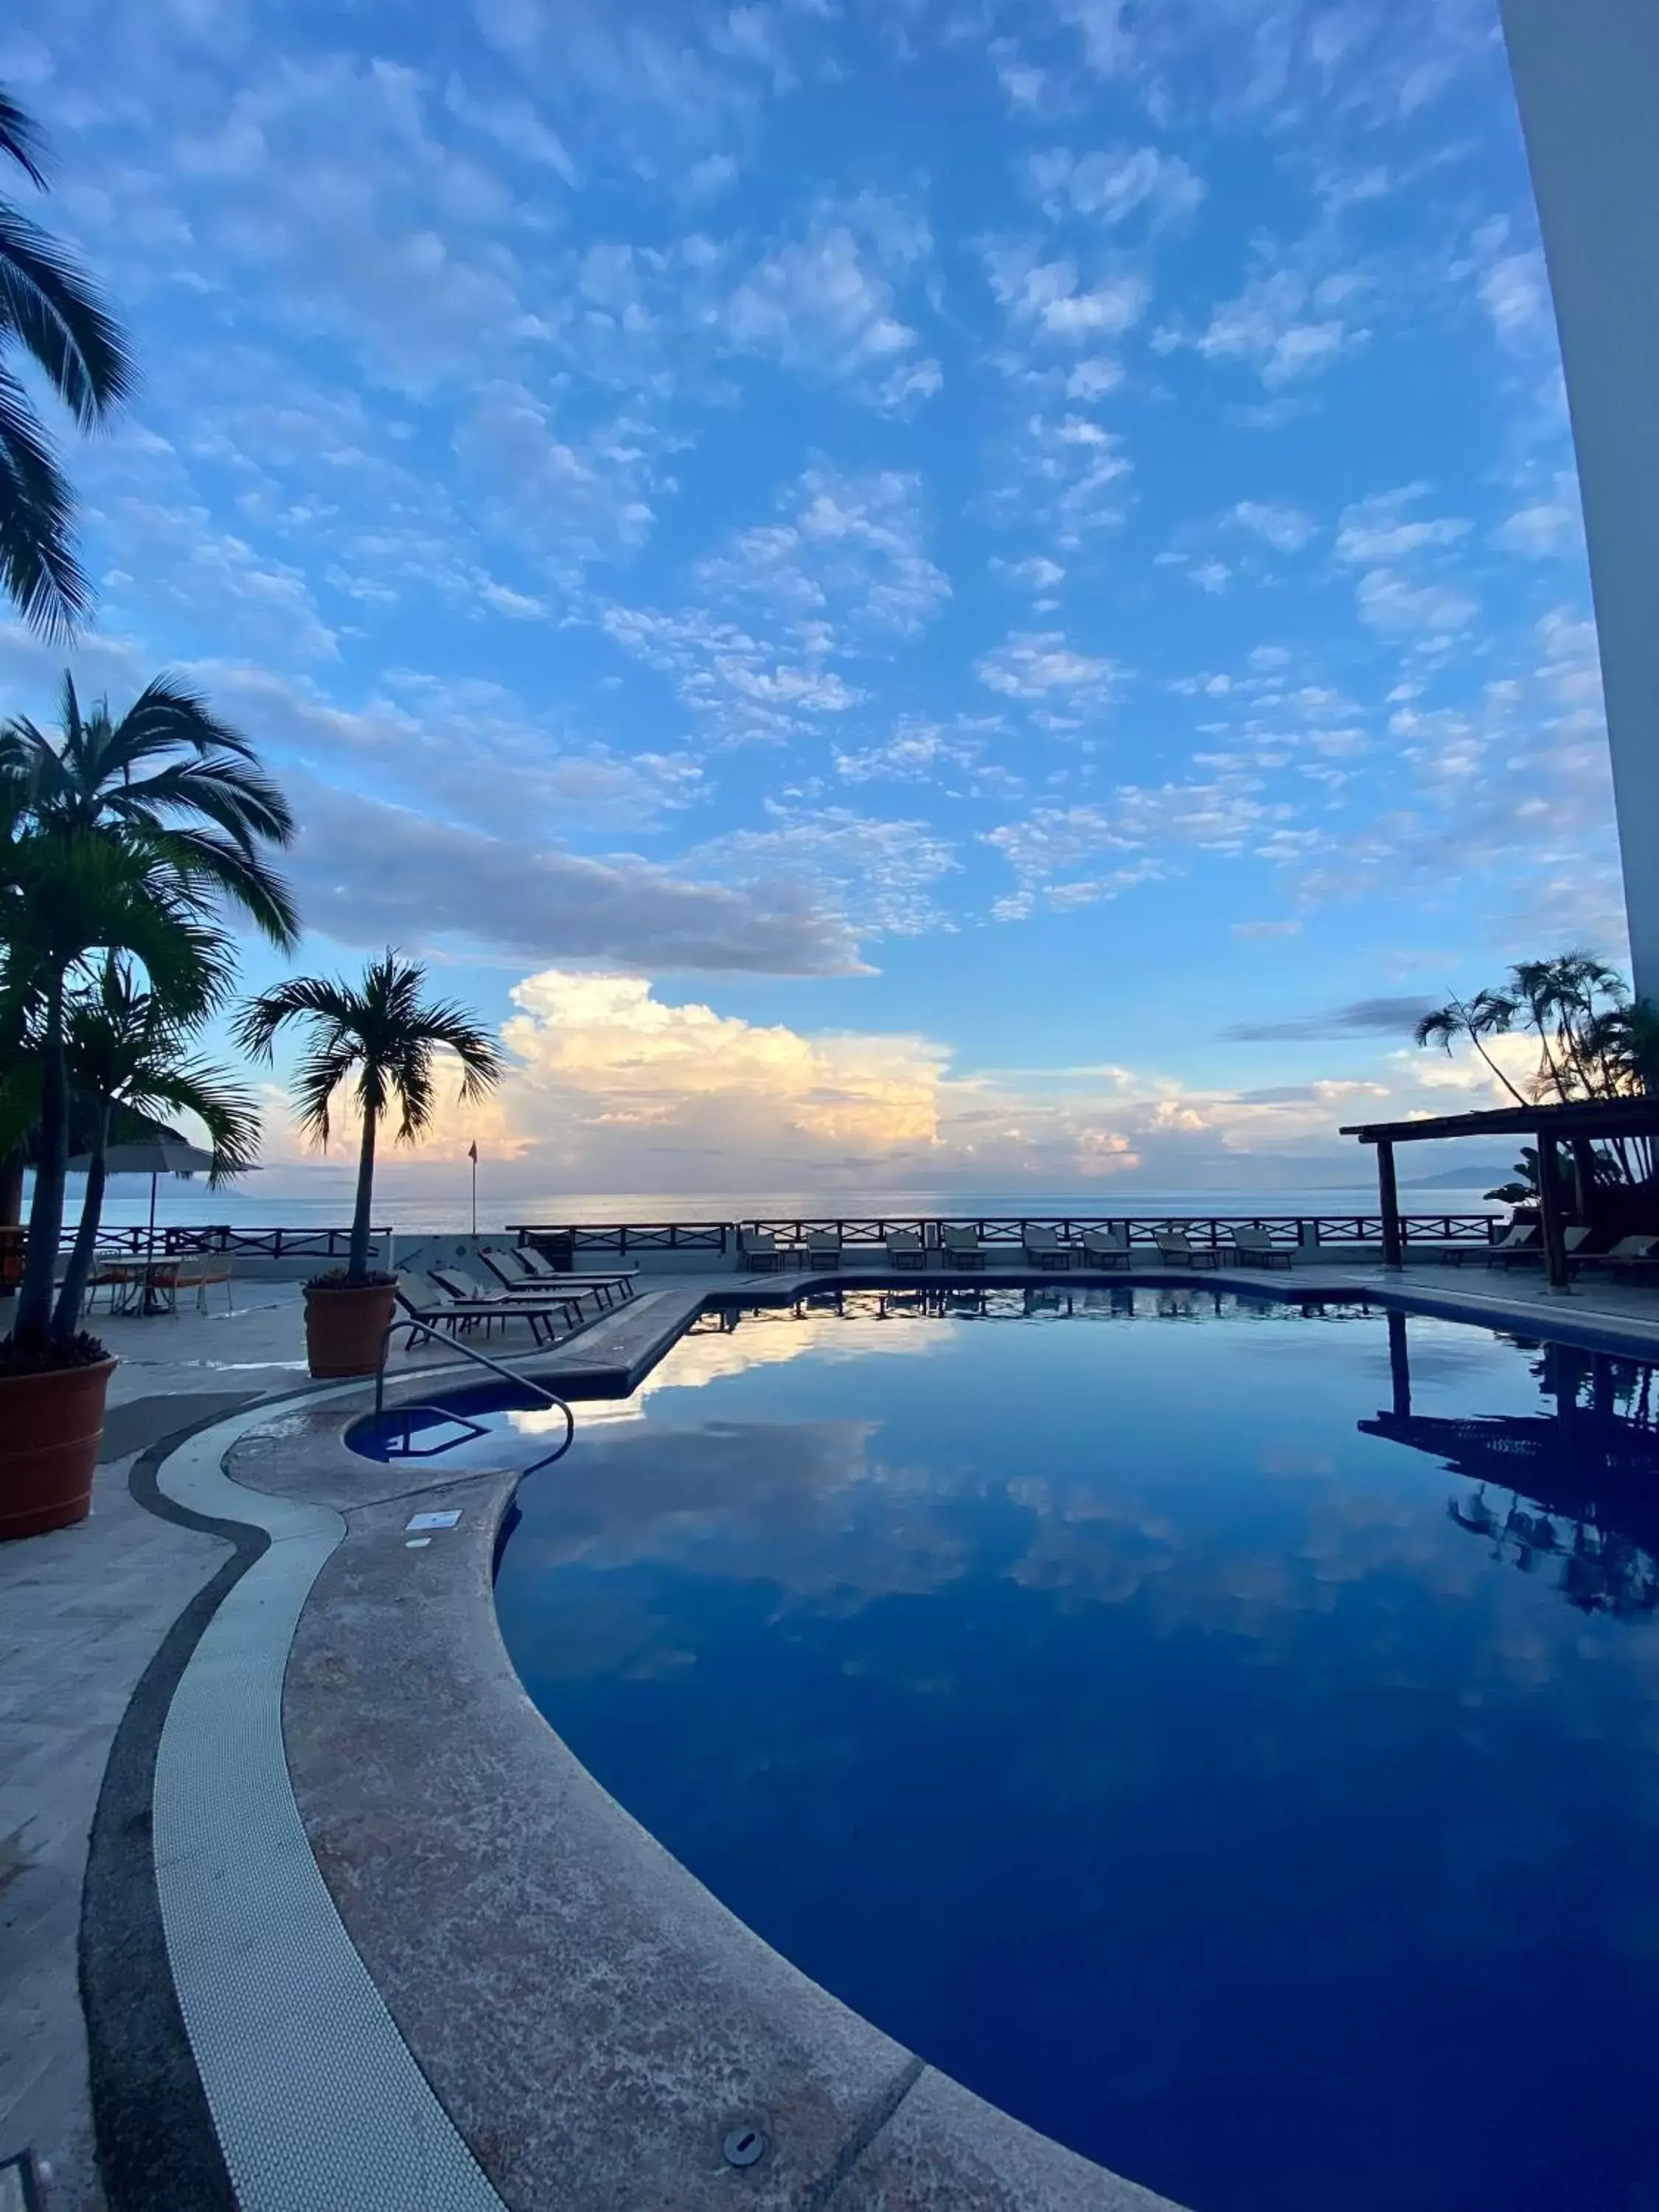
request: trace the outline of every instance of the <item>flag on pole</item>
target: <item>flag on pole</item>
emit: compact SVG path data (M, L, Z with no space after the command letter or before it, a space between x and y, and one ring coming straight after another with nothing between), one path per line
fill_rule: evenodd
M476 1140L470 1145L468 1157L475 1167L477 1164L479 1156Z

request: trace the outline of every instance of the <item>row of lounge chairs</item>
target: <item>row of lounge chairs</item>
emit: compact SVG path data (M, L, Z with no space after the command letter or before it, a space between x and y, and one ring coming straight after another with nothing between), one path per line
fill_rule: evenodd
M1126 1231L1084 1229L1075 1239L1062 1239L1052 1226L1027 1225L1021 1246L985 1244L971 1227L940 1224L937 1250L943 1267L961 1272L981 1271L994 1260L1050 1272L1128 1267L1135 1258L1152 1265L1152 1254L1144 1245L1132 1251ZM1194 1243L1187 1232L1157 1231L1152 1241L1158 1265L1188 1268L1229 1262L1251 1267L1291 1266L1292 1249L1273 1242L1267 1231L1234 1225L1225 1248ZM812 1273L837 1272L849 1254L836 1231L810 1231L799 1245L780 1244L772 1231L744 1226L738 1232L739 1261L750 1272L775 1272L797 1261ZM881 1247L859 1245L849 1249L854 1263L866 1263L880 1248L895 1272L921 1272L929 1265L929 1249L914 1229L890 1231Z
M1573 1225L1564 1230L1563 1243L1571 1270L1604 1267L1615 1275L1659 1267L1659 1236L1636 1234L1626 1236L1601 1253L1586 1249L1594 1232L1589 1226ZM1545 1256L1540 1227L1536 1223L1516 1224L1488 1249L1475 1255L1487 1264L1509 1267L1541 1265Z
M410 1318L454 1334L516 1322L526 1324L535 1344L543 1346L636 1295L633 1269L580 1273L558 1271L534 1248L484 1248L477 1255L491 1279L486 1281L459 1264L432 1267L422 1279L399 1273L397 1284L397 1302Z

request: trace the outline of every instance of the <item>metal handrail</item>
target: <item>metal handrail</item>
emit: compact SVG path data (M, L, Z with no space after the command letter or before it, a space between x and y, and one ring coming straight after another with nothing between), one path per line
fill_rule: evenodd
M419 1333L436 1342L443 1342L465 1357L517 1388L526 1389L563 1413L566 1422L566 1437L559 1450L568 1449L574 1432L574 1413L566 1400L526 1376L520 1375L424 1320L408 1316L392 1320L383 1334L379 1363L376 1372L374 1412L377 1419L383 1414L386 1360L393 1337L400 1328Z

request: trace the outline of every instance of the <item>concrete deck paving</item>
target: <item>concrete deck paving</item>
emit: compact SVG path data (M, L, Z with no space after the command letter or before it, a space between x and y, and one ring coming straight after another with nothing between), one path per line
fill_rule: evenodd
M93 2161L86 2049L75 1960L88 1839L111 1745L137 1686L177 1620L231 1556L226 1537L155 1516L128 1490L136 1462L165 1438L240 1407L307 1390L297 1284L238 1284L228 1310L97 1322L122 1362L112 1381L110 1423L90 1520L77 1528L0 1548L0 2162L31 2148L46 2170L49 2212L96 2212L105 2203ZM1568 1295L1550 1292L1535 1274L1419 1263L1389 1277L1364 1261L1326 1261L1265 1276L1231 1268L1195 1276L1225 1289L1371 1299L1643 1357L1659 1358L1659 1292L1586 1275ZM712 1294L770 1304L836 1288L836 1279L724 1274L644 1280L637 1300L602 1318L566 1347L526 1363L575 1396L630 1390ZM905 2122L884 2134L882 2159L860 2165L860 2203L940 2203L905 2144L929 2107L962 2094L947 2083L905 2098ZM1080 1287L1081 1277L1039 1279L1000 1267L978 1278L928 1275L931 1287ZM394 1358L399 1373L425 1371L433 1358L427 1347ZM990 2181L959 2201L1016 2202ZM301 1633L338 1637L340 1623L319 1613ZM1165 1271L1135 1269L1134 1279L1185 1280ZM468 1601L488 1609L487 1572ZM507 1337L495 1336L491 1356L509 1351Z

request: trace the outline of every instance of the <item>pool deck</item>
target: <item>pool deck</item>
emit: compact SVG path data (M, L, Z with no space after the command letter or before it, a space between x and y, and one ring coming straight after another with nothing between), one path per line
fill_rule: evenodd
M46 2212L383 2203L394 2212L419 2199L375 2185L319 2197L316 2180L395 2110L445 2181L433 2204L636 2208L757 2204L893 2212L899 2207L1154 2207L1159 2201L1035 2136L895 2048L745 1931L594 1784L528 1705L499 1643L489 1587L493 1545L512 1477L442 1481L351 1458L337 1444L342 1418L365 1394L307 1383L295 1285L239 1285L234 1310L99 1324L120 1358L91 1520L0 1551L0 2161L30 2149L42 2165ZM1133 1275L679 1276L643 1279L639 1297L526 1366L580 1396L632 1389L712 1297L773 1304L877 1281L896 1294L1025 1288L1049 1296L1127 1283L1368 1301L1659 1359L1659 1293L1588 1278L1563 1297L1521 1272L1323 1262L1286 1272L1135 1270ZM326 2063L293 2077L288 2118L215 2095L215 2079L283 2079L276 2049L250 2069L234 2007L300 2021L302 1998L323 2007L286 2053ZM247 1928L202 1921L218 1850L233 1876L263 1851L269 1878L241 1883ZM215 1834L192 1831L226 1790L249 1790L245 1818ZM409 1515L447 1502L460 1524L409 1549ZM750 2125L769 2137L757 2166L727 2166L721 2137ZM263 1777L255 1771L253 1668L268 1705ZM322 1939L334 1966L308 1978L295 1964ZM258 2006L249 1959L277 1978ZM400 1375L429 1372L430 1356L402 1355ZM94 2100L107 2189L94 2157Z

